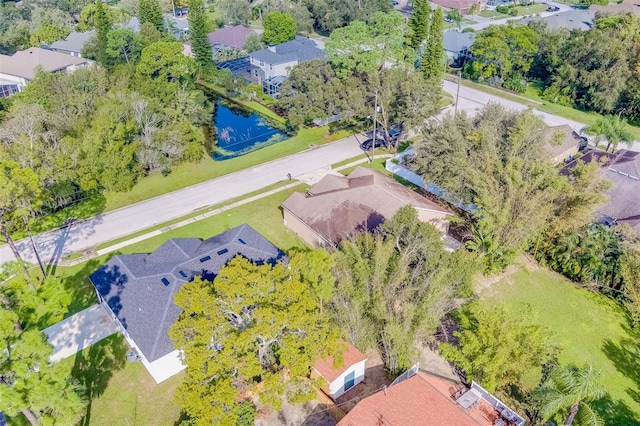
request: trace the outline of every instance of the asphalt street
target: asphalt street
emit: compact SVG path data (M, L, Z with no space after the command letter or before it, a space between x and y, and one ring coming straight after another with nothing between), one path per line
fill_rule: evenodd
M85 220L64 229L55 230L34 236L35 243L41 257L45 263L52 263L74 252L78 252L188 214L198 209L222 203L236 197L253 192L287 179L288 172L295 177L359 155L364 155L358 145L365 138L358 135L337 142L243 170L157 197ZM25 260L35 263L36 259L30 243L26 238L17 242L20 253ZM0 246L0 264L13 260L14 256L7 245Z
M66 228L51 231L35 236L34 240L42 259L46 263L54 263L72 253L83 251L107 242L186 215L200 208L224 203L229 200L261 189L287 179L288 172L294 177L320 169L341 161L363 154L358 145L366 138L361 135L356 135L337 142L253 167L179 190L85 220ZM521 110L528 108L523 104L502 98L461 85L458 102L458 111L464 110L470 115L474 114L488 103L499 103L510 109ZM550 126L567 124L579 132L585 124L535 110ZM29 240L25 239L17 242L19 250L25 260L35 263L36 259ZM13 252L5 245L0 247L0 265L14 259ZM456 96L457 84L444 80L444 90ZM439 116L453 112L454 107L447 107ZM632 149L640 151L640 144L636 142Z

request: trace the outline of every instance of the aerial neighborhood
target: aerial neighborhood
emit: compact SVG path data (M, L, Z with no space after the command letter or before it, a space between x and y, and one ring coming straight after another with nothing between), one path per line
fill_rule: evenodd
M409 426L640 425L640 6L630 0L205 0L5 1L0 7L0 425L273 426Z

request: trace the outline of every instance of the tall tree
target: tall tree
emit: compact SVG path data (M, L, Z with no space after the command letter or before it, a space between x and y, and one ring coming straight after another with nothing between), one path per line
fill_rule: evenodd
M428 37L425 50L420 63L420 68L424 76L429 80L433 80L440 81L444 74L445 56L443 42L443 29L444 19L442 10L439 6L433 13Z
M0 293L0 332L3 337L0 358L0 410L10 415L22 413L32 426L47 424L55 425L76 424L84 406L83 392L75 381L69 378L70 373L64 363L51 363L49 359L53 351L45 335L39 331L39 327L51 325L61 319L70 301L69 296L60 290L63 288L61 281L54 279L45 280L37 290L29 288L19 277L2 286Z
M551 373L549 378L536 392L541 401L540 410L544 421L550 420L555 414L561 411L569 410L564 425L570 426L576 418L581 426L599 426L604 424L597 414L588 402L599 399L606 393L601 383L601 373L589 365L583 368L578 368L574 366L556 367Z
M466 375L467 380L474 380L491 392L505 389L513 385L519 385L524 375L538 369L549 360L552 350L548 340L548 331L542 327L525 322L503 305L492 307L478 303L474 303L461 309L457 314L457 320L462 330L453 333L459 340L457 345L446 343L440 345L440 349L444 357L458 365Z
M343 240L336 255L334 273L338 280L330 306L335 321L347 330L350 340L360 347L378 349L386 367L394 375L410 367L416 360L417 346L434 332L441 317L453 308L453 297L468 284L470 270L466 253L448 254L443 250L439 232L431 225L419 221L414 207L406 207L399 210L393 218L383 224L380 232L374 235L365 232L349 240Z
M294 39L297 31L295 22L290 14L276 11L272 12L269 12L265 17L263 22L264 30L262 37L262 42L266 44L280 44L290 40Z
M408 22L408 35L407 33L408 45L417 50L425 39L426 41L429 30L429 19L431 12L428 0L415 0L414 2L412 14Z
M184 383L178 388L177 399L196 425L235 424L241 408L239 401L248 400L248 394L258 395L262 403L280 410L283 395L294 401L308 400L314 393L307 377L316 358L336 353L338 337L335 327L320 313L309 284L300 273L306 269L297 264L299 257L292 256L290 268L281 263L256 265L239 256L222 269L212 283L198 278L182 287L175 297L176 304L185 310L169 332L177 347L183 350L184 361L188 366Z
M138 6L138 10L139 18L141 24L150 23L161 33L165 32L164 31L164 24L162 11L158 0L139 0Z
M107 53L108 45L108 34L112 27L112 23L106 6L101 0L97 0L95 4L94 24L96 31L96 58L101 65L106 65L109 57Z
M2 238L9 246L17 259L23 267L28 280L30 283L30 278L27 266L23 261L18 249L11 236L9 225L12 221L20 221L27 220L33 212L41 203L42 185L36 173L30 168L22 168L18 163L10 161L2 161L0 164L0 234Z
M629 144L633 141L633 137L624 119L623 119L618 116L608 115L598 118L592 125L585 127L584 132L588 134L597 136L598 140L603 137L607 142L606 152L611 148L613 153L615 151L620 143Z
M189 24L190 38L192 49L195 55L195 62L202 68L206 68L213 65L213 55L211 46L208 40L208 35L212 28L206 13L203 0L189 0L189 11L188 20Z
M250 0L220 0L217 4L217 6L220 11L225 24L230 25L247 25L252 16Z
M123 60L128 64L136 61L139 59L141 50L140 37L132 30L128 28L120 28L109 31L108 36L106 54L113 60L119 62Z
M636 242L626 242L621 262L621 273L624 283L624 289L625 301L631 315L633 322L636 326L640 325L640 243Z

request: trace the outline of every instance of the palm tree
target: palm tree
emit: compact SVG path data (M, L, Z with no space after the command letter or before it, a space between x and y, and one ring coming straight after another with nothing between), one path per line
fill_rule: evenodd
M583 131L587 134L597 136L598 139L603 138L607 140L607 152L613 144L613 150L614 152L620 142L627 144L630 144L633 140L633 136L629 130L625 121L618 116L607 115L600 118L591 125L586 127Z
M537 391L541 404L540 413L545 421L549 420L552 416L562 410L569 408L569 414L564 424L570 426L577 417L580 426L599 426L604 423L587 402L603 397L606 391L601 387L601 372L594 369L589 365L581 369L571 365L563 367L559 366L554 369L547 380Z

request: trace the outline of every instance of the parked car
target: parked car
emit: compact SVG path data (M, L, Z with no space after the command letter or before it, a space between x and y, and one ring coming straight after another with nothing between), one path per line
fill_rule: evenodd
M367 151L372 149L372 144L375 148L379 148L386 147L386 142L382 139L376 138L375 141L375 146L374 143L374 139L371 138L364 141L360 146L362 150Z
M394 6L398 6L399 5L399 1L395 0L391 0L391 4Z
M556 12L560 10L561 9L557 6L550 6L545 10L548 12Z

